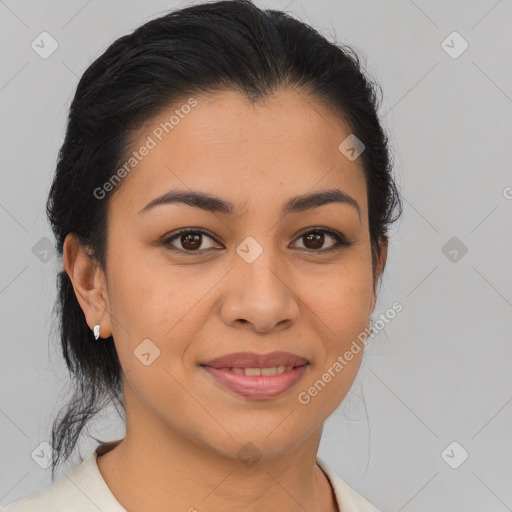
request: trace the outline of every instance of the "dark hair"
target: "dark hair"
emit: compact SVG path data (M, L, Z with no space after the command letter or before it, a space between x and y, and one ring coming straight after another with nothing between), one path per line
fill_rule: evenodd
M69 233L75 234L83 245L91 249L91 257L104 271L107 224L107 207L113 193L100 200L95 199L94 190L106 183L125 160L138 129L170 106L195 93L236 90L252 101L264 98L279 88L300 88L336 111L348 124L352 133L365 144L365 150L360 156L366 177L372 261L374 267L381 250L380 242L387 245L388 226L402 214L401 200L391 173L392 167L388 141L377 116L379 86L369 79L360 64L358 56L350 47L328 41L318 31L283 12L258 8L248 0L228 0L189 6L152 20L116 40L85 71L78 84L69 112L65 139L59 152L55 175L47 203L47 214L56 238L58 254L62 255L64 240ZM95 343L67 273L63 269L58 275L57 305L62 351L74 384L74 396L61 410L52 427L52 479L59 461L69 459L87 422L110 401L124 409L122 386L122 370L112 337Z

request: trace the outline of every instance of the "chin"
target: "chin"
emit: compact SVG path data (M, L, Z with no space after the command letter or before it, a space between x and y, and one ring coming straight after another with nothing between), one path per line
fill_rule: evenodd
M205 437L203 431L202 444L222 456L231 459L237 459L241 461L277 457L291 452L303 443L310 434L298 426L286 425L285 429L277 426L282 421L282 417L277 421L273 421L271 426L255 425L253 421L251 426L231 424L228 430L232 437L223 430L216 431L218 435L211 436L211 430Z

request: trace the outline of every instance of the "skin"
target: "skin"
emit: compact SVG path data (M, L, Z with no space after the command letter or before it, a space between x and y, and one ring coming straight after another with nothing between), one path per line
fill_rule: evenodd
M308 390L366 328L377 299L373 284L385 267L387 248L385 244L375 272L372 276L366 186L360 158L350 162L337 147L351 133L340 117L301 90L287 89L252 105L234 90L195 96L199 104L135 167L113 193L109 205L106 273L91 263L73 235L66 237L63 262L90 328L100 322L102 339L113 335L124 374L123 382L126 405L126 437L116 448L97 459L100 472L117 500L128 510L183 511L267 510L321 512L338 510L329 481L315 461L324 421L342 401L357 375L363 349L306 406L297 400L299 392ZM284 350L307 358L311 363L298 385L276 398L259 401L244 398L220 386L197 364L236 351L268 352ZM233 202L235 215L208 212L182 204L168 204L137 214L149 201L173 188L199 190ZM290 197L337 187L357 200L362 216L348 204L332 203L279 218L280 208ZM202 236L203 255L186 248L195 247L179 236L170 245L183 251L182 256L157 242L184 227L201 228L213 237ZM335 244L329 235L317 246L306 241L307 228L329 228L344 234L353 245L325 253L320 251ZM249 235L264 249L255 261L249 264L235 252L238 245ZM133 354L139 343L148 338L160 349L160 355L147 367ZM251 468L239 461L237 452L250 441L263 456ZM153 128L169 118L174 107L152 121L135 139L134 149L142 146Z

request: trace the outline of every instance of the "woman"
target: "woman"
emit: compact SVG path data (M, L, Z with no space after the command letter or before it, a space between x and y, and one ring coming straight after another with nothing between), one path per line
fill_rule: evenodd
M126 437L102 445L69 474L42 490L7 507L6 511L213 511L240 510L377 511L317 456L323 424L348 393L360 365L387 253L389 225L401 215L401 202L392 174L387 139L378 121L376 93L351 49L330 43L312 28L281 12L261 10L247 0L199 4L169 13L118 39L86 70L77 87L47 207L64 268L59 275L59 311L63 354L76 386L75 396L54 424L52 474L60 461L69 458L86 423L109 400L120 406L126 422Z

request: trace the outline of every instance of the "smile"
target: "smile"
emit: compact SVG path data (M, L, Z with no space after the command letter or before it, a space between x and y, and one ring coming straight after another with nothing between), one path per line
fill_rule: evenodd
M214 380L224 388L244 397L252 399L268 399L276 397L289 390L297 384L309 366L307 363L296 367L282 365L270 367L245 367L215 368L207 366L201 366Z

